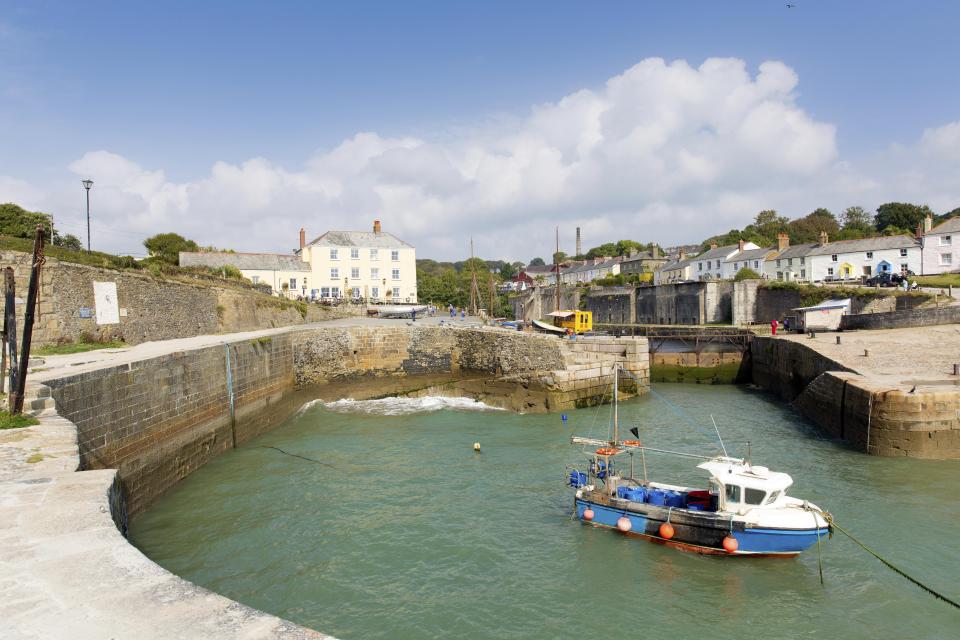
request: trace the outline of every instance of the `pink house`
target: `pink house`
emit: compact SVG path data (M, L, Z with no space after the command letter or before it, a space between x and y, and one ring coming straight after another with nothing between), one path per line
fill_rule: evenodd
M922 274L934 274L954 272L960 272L960 216L956 216L925 232L923 236L922 265Z

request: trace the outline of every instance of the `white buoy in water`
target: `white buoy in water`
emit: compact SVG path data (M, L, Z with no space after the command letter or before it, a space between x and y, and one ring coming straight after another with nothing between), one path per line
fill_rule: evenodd
M479 442L475 442L473 446L474 451L476 452L480 452L481 450L481 446Z

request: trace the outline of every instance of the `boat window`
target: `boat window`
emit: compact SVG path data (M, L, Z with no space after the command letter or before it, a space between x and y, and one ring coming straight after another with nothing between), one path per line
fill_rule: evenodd
M770 495L768 499L766 500L765 504L769 505L774 503L779 497L780 496L780 492L779 490L777 491L773 491Z
M746 504L755 505L759 505L763 504L766 492L760 489L746 488L744 497Z
M734 485L726 485L725 489L726 491L726 501L728 502L739 503L741 490L740 486Z

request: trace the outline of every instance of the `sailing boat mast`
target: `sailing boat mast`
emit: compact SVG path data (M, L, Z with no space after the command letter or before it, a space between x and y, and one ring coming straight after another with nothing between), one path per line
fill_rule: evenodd
M477 300L479 296L479 290L476 273L475 265L473 260L474 256L473 241L471 235L470 242L470 260L472 276L470 299L470 310L471 316L477 316Z
M560 311L561 307L560 275L559 252L559 225L556 228L556 250L554 255L555 273L556 278L555 282L556 298L556 311Z

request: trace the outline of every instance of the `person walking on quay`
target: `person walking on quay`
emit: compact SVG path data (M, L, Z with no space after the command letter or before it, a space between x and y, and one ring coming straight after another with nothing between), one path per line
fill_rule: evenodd
M411 314L412 322L416 322L416 310L415 308L411 310Z
M790 331L790 319L786 317L783 323L783 329L786 333Z
M773 337L777 334L777 330L779 325L778 320L774 318L771 322L771 328Z
M453 306L452 303L449 306L449 313L451 318L454 318L455 316L455 311L454 304Z
M462 308L460 310L460 317L461 321L465 320L465 310L466 309Z

